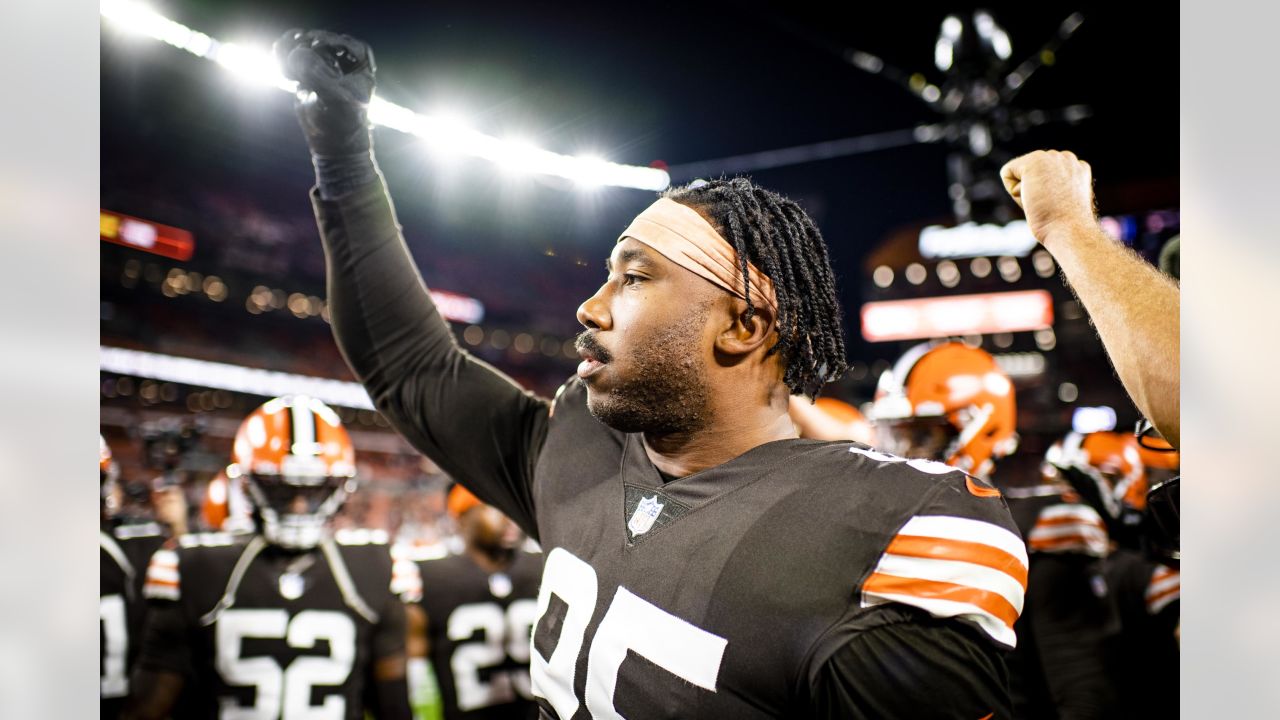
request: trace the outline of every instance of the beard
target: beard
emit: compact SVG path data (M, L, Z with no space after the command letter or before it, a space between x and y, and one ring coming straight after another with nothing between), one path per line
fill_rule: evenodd
M677 323L666 327L645 338L633 338L633 348L626 356L626 377L615 377L607 390L594 390L587 381L587 405L592 415L611 428L622 432L660 435L691 432L702 428L708 421L709 391L707 385L707 374L702 359L700 341L707 310L704 306ZM577 339L578 346L592 350L603 360L611 361L604 349L598 345L591 331L584 331Z

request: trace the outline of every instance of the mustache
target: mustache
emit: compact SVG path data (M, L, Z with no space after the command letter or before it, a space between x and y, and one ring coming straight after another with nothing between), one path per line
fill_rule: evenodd
M576 337L574 343L575 347L580 354L589 354L597 360L603 363L609 363L612 359L610 353L599 343L592 330L585 330Z

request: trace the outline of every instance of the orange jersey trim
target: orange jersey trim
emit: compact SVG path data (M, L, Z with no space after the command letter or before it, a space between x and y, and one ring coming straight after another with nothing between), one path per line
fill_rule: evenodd
M863 591L877 594L904 595L969 604L978 607L1011 628L1020 613L1000 594L967 586L946 582L901 577L874 572L863 584Z
M1018 558L1002 550L980 543L919 536L897 535L885 550L889 554L912 557L966 562L982 566L1008 574L1016 580L1025 591L1028 578L1028 570Z

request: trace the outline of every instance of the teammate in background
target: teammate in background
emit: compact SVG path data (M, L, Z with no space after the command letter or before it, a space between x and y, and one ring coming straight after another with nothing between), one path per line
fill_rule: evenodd
M545 718L574 718L959 717L1008 716L1008 694L1001 650L1017 642L1012 629L1024 593L1025 550L995 489L938 463L908 463L857 444L799 440L787 411L790 394L814 395L846 368L835 284L822 234L798 204L740 178L673 189L636 217L613 248L604 285L579 307L581 365L553 402L534 396L459 348L416 272L372 157L367 112L374 83L372 54L364 43L331 33L293 31L276 43L286 74L300 81L298 113L317 168L318 190L313 199L328 262L329 305L338 346L380 410L406 438L482 500L515 520L546 552L530 654L533 693Z
M1071 496L1066 483L1048 483L1039 486L1006 491L1009 507L1028 548L1030 562L1025 601L1015 627L1019 642L1009 661L1015 718L1104 718L1114 700L1104 661L1104 638L1117 627L1105 587L1101 561L1108 549L1105 526L1097 513ZM924 344L909 349L880 379L873 411L877 435L883 448L908 457L944 461L985 479L995 471L995 461L1013 453L1017 445L1015 392L1011 381L989 353L957 343Z
M904 457L937 460L984 479L989 478L995 467L995 461L1012 453L1018 444L1014 387L1008 376L988 352L953 342L937 344L922 343L909 350L879 378L873 409L875 429L881 448Z
M1110 542L1115 546L1137 551L1143 551L1142 527L1149 486L1138 440L1131 434L1108 431L1084 434L1071 432L1060 442L1055 444L1046 455L1048 470L1067 482L1079 495L1083 502L1094 509L1105 523Z
M173 546L156 552L147 571L144 594L152 602L142 652L133 680L128 716L143 719L221 717L290 718L316 716L363 720L367 711L380 720L410 718L405 670L406 604L420 600L421 582L413 562L393 562L386 544L341 545L331 537L325 524L354 487L355 466L353 445L335 413L317 399L290 395L267 402L248 416L236 434L229 477L242 484L252 503L260 531L249 534L206 533L183 536Z
M1180 620L1180 576L1178 570L1157 562L1139 552L1122 548L1115 551L1107 560L1106 575L1108 586L1115 598L1120 620L1120 632L1110 638L1107 645L1109 674L1115 684L1118 698L1118 717L1179 718L1180 651L1177 634Z
M146 606L142 598L142 574L153 552L160 548L165 539L158 524L151 523L145 529L137 526L122 529L116 518L121 502L122 492L118 482L119 469L104 438L100 437L100 595L101 651L100 718L118 718L129 690L129 673L136 659Z
M1178 452L1146 452L1131 433L1098 432L1085 435L1071 434L1047 455L1048 471L1069 479L1111 529L1112 551L1104 562L1106 583L1119 615L1119 628L1106 641L1108 669L1118 700L1118 717L1178 718L1179 649L1175 632L1180 618L1180 578L1177 569L1156 561L1146 545L1142 524L1150 473L1177 473ZM1146 467L1144 458L1155 466Z
M1180 366L1180 297L1178 284L1139 257L1135 252L1108 237L1097 223L1090 166L1069 152L1037 151L1011 160L1000 171L1006 190L1023 209L1031 232L1054 257L1067 281L1089 315L1128 394L1138 408L1175 448L1179 446L1180 424L1179 370Z
M463 552L418 563L425 589L422 605L425 612L427 652L441 692L444 720L486 720L536 718L538 709L532 698L529 673L529 641L536 610L542 556L523 549L524 535L513 521L491 506L482 503L462 485L454 485L448 493L448 513L455 521L464 544ZM410 667L411 677L426 670Z

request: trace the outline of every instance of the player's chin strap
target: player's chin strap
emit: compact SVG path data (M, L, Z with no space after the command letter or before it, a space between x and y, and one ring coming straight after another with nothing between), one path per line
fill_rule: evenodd
M126 576L125 591L131 598L134 591L133 585L136 572L123 550L112 536L100 530L100 547L111 556L120 567Z
M233 606L235 602L235 595L250 564L265 547L267 543L261 535L255 535L248 543L234 566L224 593L214 608L200 618L201 625L209 626L215 623L223 612Z
M320 541L319 546L328 562L345 604L372 624L377 624L379 616L363 599L359 594L336 545L331 537L326 537Z

